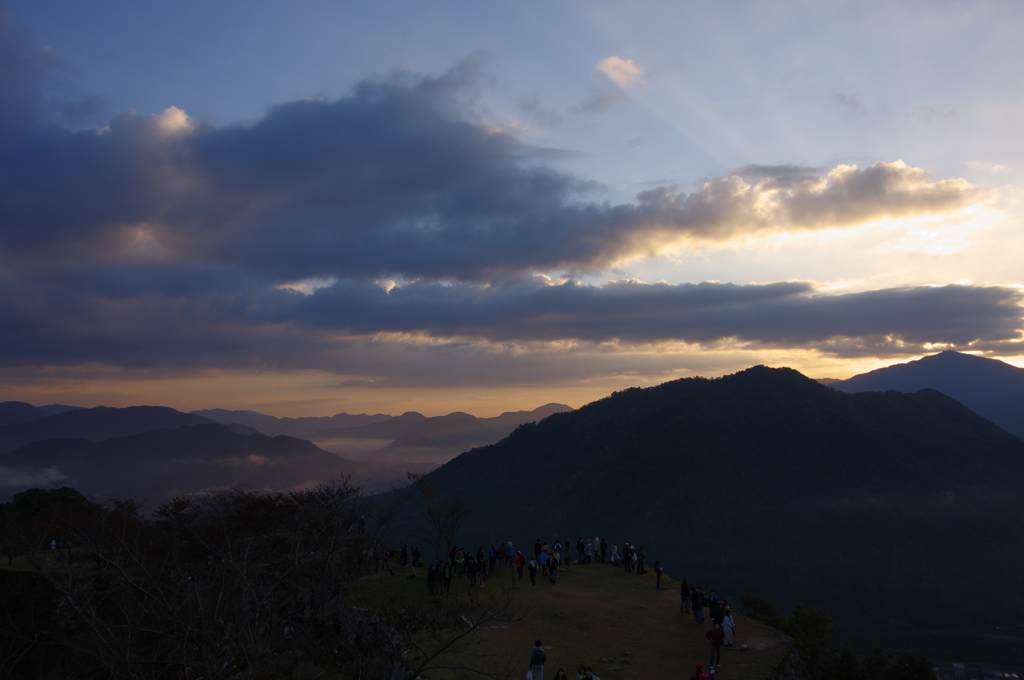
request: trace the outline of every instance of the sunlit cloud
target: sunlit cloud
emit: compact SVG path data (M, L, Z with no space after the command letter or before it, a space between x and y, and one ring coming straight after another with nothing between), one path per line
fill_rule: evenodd
M620 87L624 88L637 83L643 82L645 75L645 71L643 67L632 60L610 55L598 62L594 67L594 71Z

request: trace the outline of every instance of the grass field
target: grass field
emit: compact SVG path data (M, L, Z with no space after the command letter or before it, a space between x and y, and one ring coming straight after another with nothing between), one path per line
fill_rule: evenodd
M507 668L511 680L523 680L535 639L541 639L548 653L545 680L551 680L560 666L573 678L580 665L591 666L602 680L690 678L697 662L708 664L711 644L704 637L710 623L697 625L690 614L680 612L679 582L663 577L663 590L655 591L653 574L638 576L607 565L572 565L553 585L538 575L536 586L531 586L528 578L514 590L513 601L523 618L513 622L494 623L480 631L484 658L475 660L494 670ZM722 668L717 671L722 680L762 680L777 666L788 648L780 633L735 613L737 632L733 647L722 650ZM353 597L369 603L385 597L393 602L428 600L424 569L420 569L416 579L409 579L409 571L395 570L395 576L369 577L353 587ZM498 569L474 595L484 601L488 596L511 586L511 569ZM467 671L448 671L425 673L427 680L462 680L481 676ZM467 598L471 587L465 579L455 579L450 597ZM748 645L748 651L739 651L739 645Z

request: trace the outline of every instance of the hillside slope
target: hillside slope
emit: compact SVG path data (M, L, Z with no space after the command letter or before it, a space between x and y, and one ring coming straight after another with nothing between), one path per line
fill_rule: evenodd
M1024 443L939 392L842 394L790 370L758 367L719 379L685 379L650 388L625 390L571 413L553 415L537 424L522 426L500 443L464 454L429 475L443 489L464 498L477 508L468 530L490 537L493 527L512 526L542 537L608 536L645 543L652 559L660 559L671 572L683 572L700 581L728 582L786 605L798 600L828 609L843 623L886 622L910 630L1024 621L1016 593L1024 589L1024 579L1015 565L1024 562L1024 508L1017 493L1024 482Z

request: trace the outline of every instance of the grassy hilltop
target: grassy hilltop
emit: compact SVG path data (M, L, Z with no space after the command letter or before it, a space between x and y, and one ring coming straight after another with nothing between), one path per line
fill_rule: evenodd
M497 543L496 527L515 527L521 536L605 536L637 540L668 569L702 583L730 584L735 592L757 593L787 610L799 602L834 615L839 638L867 654L878 644L929 656L970 655L984 643L986 656L1020 663L1024 656L1019 640L992 637L1023 622L1024 561L1024 442L948 397L935 391L844 394L790 370L758 367L716 379L686 378L643 389L633 388L519 429L498 444L469 451L427 476L441 493L461 499L476 511L466 519L464 534Z
M493 622L481 631L479 648L450 660L454 666L465 664L507 672L512 680L524 677L534 640L541 639L548 650L545 678L552 678L560 666L573 678L579 665L589 665L602 680L690 677L697 662L707 664L711 645L704 636L711 623L695 625L691 614L680 612L679 582L663 577L663 590L655 591L653 574L638 576L605 564L573 565L552 585L538 574L537 586L531 586L528 577L516 587L511 604L522 618L513 622ZM789 647L779 632L734 612L738 633L733 648L723 648L720 678L762 680L779 664ZM368 577L353 587L353 600L372 605L388 599L397 605L428 602L425 569L418 569L418 579L406 578L410 571L395 569L395 576ZM489 597L511 585L511 569L500 568L488 578L486 587L471 589L466 578L453 578L451 598L477 597L484 604ZM446 670L423 674L429 680L457 679L479 677L467 670ZM738 651L740 644L747 644L750 651Z

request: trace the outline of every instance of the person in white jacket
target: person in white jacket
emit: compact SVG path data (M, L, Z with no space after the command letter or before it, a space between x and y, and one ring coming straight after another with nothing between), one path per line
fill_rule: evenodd
M730 647L732 646L732 642L735 631L735 623L730 608L726 607L724 611L723 624L724 634L725 632L724 642L725 646Z

